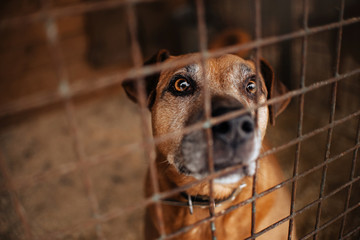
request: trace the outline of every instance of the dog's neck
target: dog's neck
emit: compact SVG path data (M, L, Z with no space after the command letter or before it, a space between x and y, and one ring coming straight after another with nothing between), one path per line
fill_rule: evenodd
M189 195L185 192L180 192L180 196L184 199L181 200L170 198L162 200L162 203L167 205L183 207L188 207L189 209L190 214L193 214L193 208L209 208L212 202L210 196L204 196L200 195L194 196ZM215 208L221 206L225 204L231 204L241 192L241 191L246 185L247 184L243 183L231 193L228 197L220 199L214 199Z
M183 175L178 172L177 171L172 164L168 164L165 158L159 155L156 161L156 165L158 174L159 191L162 192L173 189L192 184L194 182L199 181L192 177ZM180 205L188 206L190 201L195 205L204 206L202 205L209 206L210 195L209 192L209 181L204 181L197 184L196 183L194 187L190 187L184 191L178 193L168 198L168 200L174 201L181 202ZM214 184L213 193L213 197L215 201L215 204L219 206L232 201L240 195L242 195L243 189L251 185L251 179L246 176L243 180L237 183L233 184L226 185ZM152 194L151 189L147 188L146 191L146 195L149 196ZM151 178L147 178L148 180Z

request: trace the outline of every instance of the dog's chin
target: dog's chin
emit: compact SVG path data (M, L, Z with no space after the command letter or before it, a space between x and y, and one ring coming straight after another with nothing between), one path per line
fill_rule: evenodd
M255 160L249 163L245 166L241 167L241 168L236 170L229 173L227 173L219 177L214 179L214 183L216 184L227 185L234 184L238 183L244 179L242 178L253 176L255 173L256 164ZM180 168L182 169L178 169L180 173L185 175L194 177L196 179L200 180L208 176L210 174L206 172L202 173L194 173L185 168Z
M214 179L214 183L217 184L224 184L222 185L230 184L234 184L238 182L244 178L243 174L237 173L239 174L235 173L233 174L229 174L225 176Z
M214 183L219 184L224 184L222 185L230 184L234 184L239 182L245 177L253 176L255 173L256 164L255 161L253 161L248 164L248 165L243 167L239 170L236 171L214 179Z

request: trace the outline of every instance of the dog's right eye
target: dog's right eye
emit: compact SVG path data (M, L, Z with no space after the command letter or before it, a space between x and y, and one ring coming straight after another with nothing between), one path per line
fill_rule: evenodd
M246 87L246 89L249 93L254 94L255 94L256 90L256 81L252 80L250 81L249 82Z
M169 87L170 92L177 96L182 96L190 94L194 92L195 85L193 81L190 79L186 77L180 76L176 76L171 82L171 83Z
M176 80L174 86L175 90L179 92L183 92L188 90L191 87L189 82L185 79L184 78L180 78Z

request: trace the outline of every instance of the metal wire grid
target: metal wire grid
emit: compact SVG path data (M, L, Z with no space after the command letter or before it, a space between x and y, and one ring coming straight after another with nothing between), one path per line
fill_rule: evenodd
M344 12L345 0L341 0L341 8L338 22L308 28L309 1L304 0L303 29L283 35L261 38L261 0L254 1L255 17L255 40L248 43L224 48L210 53L207 49L205 14L204 4L203 0L196 0L200 55L196 58L177 61L150 66L142 67L142 57L141 50L137 37L136 13L134 7L138 2L152 2L157 0L119 0L81 3L76 5L60 8L51 8L51 1L42 0L42 10L32 14L0 21L0 29L11 28L36 22L43 22L54 66L57 71L58 83L58 92L43 92L0 106L0 116L18 113L60 102L64 104L75 150L77 155L78 162L59 165L55 169L26 176L19 180L15 181L8 171L4 157L0 153L0 169L5 181L5 190L10 192L11 200L23 227L27 239L34 238L25 210L17 196L17 192L25 187L48 181L53 178L76 171L80 172L82 179L92 211L93 217L69 228L60 230L39 238L44 239L63 236L67 234L76 232L83 228L94 227L98 238L105 239L102 229L101 224L121 215L152 204L156 204L157 216L160 226L161 239L170 239L204 223L214 223L215 219L247 204L252 204L252 217L251 236L247 239L253 239L289 220L289 240L293 229L293 221L295 217L313 206L317 206L317 213L315 229L300 239L317 238L319 232L338 220L342 219L339 239L347 239L360 230L360 225L345 235L346 215L360 206L359 202L350 208L349 203L353 184L360 180L360 176L355 177L355 166L360 146L360 110L338 120L334 119L335 114L336 96L338 82L352 76L357 76L360 72L360 68L343 74L339 74L342 34L343 26L360 22L360 16L344 20ZM114 152L100 156L86 156L78 131L72 98L87 93L98 91L106 87L121 84L124 79L134 78L140 91L139 95L142 121L144 122L146 109L144 88L142 79L147 75L169 68L173 68L181 64L189 64L195 61L201 61L204 67L206 58L247 49L256 49L256 65L259 66L259 60L262 47L299 37L303 39L302 52L301 82L299 88L282 96L276 97L252 109L240 110L218 117L211 118L210 99L205 88L205 107L206 117L205 121L155 139L151 138L150 130L143 128L143 141L139 143L129 144ZM159 192L155 162L155 145L177 135L203 128L207 129L207 142L210 150L212 143L212 138L209 126L228 120L249 111L299 95L299 119L297 137L286 144L273 148L261 154L259 158L275 153L296 144L296 154L292 177L277 185L261 193L257 193L254 186L252 197L220 213L214 213L214 202L211 189L210 198L212 203L210 207L210 216L170 234L165 233L160 200L171 196L202 182L209 181L211 186L213 179L221 175L233 171L240 166L235 166L215 173L211 170L212 174L205 178L166 192ZM131 39L131 50L134 66L131 70L96 79L92 85L80 83L70 85L61 49L58 43L57 26L57 19L65 16L81 14L87 12L108 9L125 4ZM139 147L145 148L146 157L150 164L151 180L155 190L155 194L135 205L124 208L117 208L105 213L100 213L97 198L94 192L88 169L99 164L117 159ZM333 78L306 86L305 79L308 37L313 34L325 31L338 28L338 39L336 53L336 64ZM289 183L292 183L291 200L291 209L289 215L259 232L255 232L255 225L256 199L260 198ZM304 105L304 94L328 85L332 85L331 110L329 123L323 127L306 134L302 134ZM327 138L326 155L322 163L302 173L298 173L301 145L302 141L327 130ZM347 183L324 196L324 189L328 164L349 153L353 153L350 178ZM359 118L356 141L354 146L339 154L330 158L331 141L334 127L353 118ZM297 184L298 180L319 169L322 169L322 175L319 198L300 209L295 211L295 201ZM342 213L324 224L320 225L322 202L344 189L347 189L346 205ZM209 150L209 163L212 167L212 154ZM215 229L212 238L216 237Z

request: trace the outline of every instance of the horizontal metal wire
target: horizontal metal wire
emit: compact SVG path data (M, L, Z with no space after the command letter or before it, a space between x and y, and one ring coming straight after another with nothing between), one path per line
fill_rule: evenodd
M206 52L205 43L206 39L204 31L200 32L201 46L201 54L173 62L143 67L139 67L139 61L135 61L135 68L125 71L96 79L90 86L89 81L78 81L70 86L68 92L64 93L59 85L59 91L47 91L35 94L0 106L0 117L11 115L59 103L66 103L69 99L121 84L125 79L137 79L157 72L200 61L210 57L216 57L228 53L249 49L255 49L293 39L303 37L360 22L360 16L345 20L341 19L337 22L297 31L282 35L265 38L258 37L255 41L239 45L224 48L211 52ZM336 86L337 82L356 75L360 73L360 68L352 71L302 88L290 92L282 96L270 100L253 108L237 111L220 117L212 118L181 130L167 134L155 139L151 139L145 134L144 142L125 145L115 152L100 156L91 157L89 161L82 161L60 165L52 170L14 179L9 176L6 180L8 185L3 189L14 193L24 187L28 187L74 171L84 170L86 174L89 167L124 156L140 147L145 147L163 142L181 134L209 127L238 116L249 111L255 111L261 107L267 106L286 99L295 97L331 84ZM87 12L110 9L116 7L124 6L131 7L134 3L147 2L153 2L157 0L111 0L113 1L90 2L81 3L65 7L51 9L47 8L28 15L0 20L0 29L13 28L40 22L46 22L50 18L58 18L82 14ZM91 227L152 204L159 204L160 200L186 190L197 184L210 181L222 175L243 167L239 165L211 174L203 179L169 191L156 193L151 197L133 205L115 209L101 215L96 211L96 218L90 218L68 228L53 232L39 239L49 239L62 237L68 234ZM253 204L253 213L255 212L255 200L260 198L282 187L286 184L295 182L302 178L351 152L360 147L359 142L355 146L331 158L327 156L324 162L300 174L296 173L292 177L277 185L261 193L255 193L252 197L217 214L214 213L209 217L167 235L163 234L162 239L175 237L201 224L213 221L218 217L225 215L249 203ZM301 134L296 138L283 145L274 148L261 154L259 158L275 153L301 142L327 130L331 133L334 127L360 115L360 110L339 120L334 121L307 134ZM249 239L253 239L261 235L300 214L316 204L321 204L321 202L358 181L360 177L357 177L325 196L320 193L320 198L297 211L293 211L289 216L256 233L254 231L255 219L253 214L252 235ZM306 239L315 235L350 212L359 207L360 203L357 204L347 209L341 214L309 233L301 239ZM18 215L22 218L21 206L17 198L12 199L18 211ZM204 15L200 15L198 20L200 27L206 28ZM140 50L132 52L133 58L140 59L141 55ZM138 43L135 34L131 41L134 47ZM359 227L343 237L348 237L358 231ZM27 238L31 239L31 230L26 228ZM339 65L340 47L338 50L337 65ZM3 163L1 160L1 171L5 172ZM70 113L70 119L74 119L74 113ZM204 12L203 6L197 11ZM146 116L142 111L141 117ZM25 228L30 224L24 223ZM257 1L260 9L260 1Z
M320 202L329 198L347 187L356 182L360 180L360 176L349 182L341 186L333 191L327 195L308 204L302 208L294 212L294 214L288 216L276 222L264 229L250 237L245 240L254 239L260 236L282 224L287 221L294 218L298 215L302 214L303 212L316 205ZM269 193L268 191L265 195L261 194L261 196L253 197L227 209L219 213L212 217L208 217L198 221L192 224L182 228L166 236L166 239L170 239L178 236L202 224L206 223L219 217L227 214L233 211L239 207L242 207L253 202L257 199L262 197ZM352 208L351 207L349 212L360 206L360 202ZM276 186L275 190L281 187Z
M227 173L234 171L235 167L234 167L220 171L208 176L201 180L195 181L189 184L164 192L159 193L129 206L124 206L121 208L115 208L108 212L99 216L96 220L91 218L74 225L69 228L63 229L42 237L39 239L47 239L64 236L71 233L93 226L99 222L106 222L119 217L128 213L134 212L135 210L142 209L154 203L170 197L188 189L198 184L203 183ZM297 181L313 172L322 168L324 164L328 164L352 152L356 149L360 147L360 143L351 148L329 159L325 162L310 169L292 178L290 178L263 192L259 193L255 197L251 197L244 201L229 208L214 216L203 219L191 225L185 227L182 233L186 232L185 229L189 230L203 223L213 220L217 217L227 214L254 201L259 198L263 197L292 182ZM318 202L328 198L352 184L360 180L360 177L357 177L322 198L315 201L294 213L293 217L318 203ZM181 233L176 233L168 234L167 237L171 236L172 237L176 236Z
M264 103L258 105L254 107L231 112L232 113L225 114L219 117L212 118L210 122L206 121L197 123L183 129L157 137L156 139L150 139L147 141L154 141L155 144L157 144L177 136L180 134L185 134L202 128L205 126L209 127L236 117L248 112L257 110L258 108L270 105L284 100L290 98L303 94L328 85L333 83L356 75L360 73L360 68L359 68L352 71L327 80L316 83L303 88L291 91L281 96L272 98L273 99L268 100ZM1 116L1 110L0 113Z
M14 179L14 184L16 189L19 189L32 186L41 182L47 181L56 177L76 171L84 167L93 167L103 163L119 159L132 152L142 147L143 143L132 143L134 144L129 144L122 147L118 151L104 155L93 157L89 157L87 161L79 162L75 162L63 164L59 166L54 169L46 171L41 171L35 174ZM273 154L314 136L329 129L345 122L360 115L360 110L343 118L335 121L320 128L316 129L309 133L303 135L290 141L283 145L268 150L260 155L259 158L261 158L271 154ZM223 174L234 170L240 167L235 165L235 169L231 168L223 170L225 172L219 172L219 174ZM155 138L155 145L158 143ZM149 141L153 141L150 138ZM197 184L201 182L197 182Z
M17 216L24 227L24 234L26 238L31 239L33 236L32 230L31 230L27 216L25 209L16 193L13 181L12 180L11 175L6 165L6 162L2 152L0 152L0 171L2 179L4 182L5 188L8 193L13 204L13 207Z
M91 80L79 80L69 86L69 93L65 96L59 91L46 91L11 102L0 106L0 117L25 111L58 103L67 99L65 98L73 98L80 95L89 94L96 91L121 84L126 79L135 79L156 73L163 70L172 69L182 65L187 65L192 63L201 61L201 55L191 56L169 62L160 63L156 65L145 66L139 69L132 69L119 73ZM274 37L270 37L239 45L221 49L212 52L208 52L208 57L216 57L225 54L253 48L262 47L280 42L329 30L343 26L360 22L360 17L348 19L338 23L334 23L311 28L307 30L299 30L299 31Z
M349 208L345 211L340 214L336 217L331 220L330 220L317 229L309 233L303 237L298 240L300 240L307 239L311 237L317 233L321 231L329 226L343 217L347 214L359 207L360 207L360 202L355 205Z
M287 144L281 146L270 150L264 153L263 152L263 156L274 153L297 143L305 140L321 132L325 131L330 128L342 123L352 118L360 115L360 111L357 112L342 119L336 121L321 128L304 135L300 138L295 139ZM165 193L160 194L152 199L148 199L144 202L145 206L150 204L158 199L166 198L167 197L191 187L192 186L200 182L195 183L190 186L186 186L183 188L176 189L172 191ZM284 185L288 183L296 180L301 177L305 176L311 172L321 168L324 164L321 164L310 170L300 175L296 178L290 179L275 187L270 190L270 192ZM62 166L60 173L65 174L69 172L83 167L81 164L67 164ZM129 153L134 150L140 145L137 144L133 144L125 147L123 153ZM113 217L117 216L120 212L124 213L136 209L142 205L131 207L127 207L126 210L121 211L116 214L108 214ZM341 154L336 157L329 159L328 163L352 151L360 146L355 146L355 147ZM204 179L204 181L215 178L227 172L225 171L216 174L212 176L208 177L208 179ZM54 177L53 172L51 171L45 174L49 177L49 179ZM91 165L102 161L97 158L95 162L83 163ZM41 178L41 172L38 179L44 179L44 175ZM229 169L228 172L232 171L234 169ZM27 179L25 182L28 184L29 182ZM95 223L97 221L90 221ZM262 193L258 196L261 197ZM102 217L98 219L103 219Z
M298 210L294 212L294 214L288 216L276 222L255 234L254 236L246 239L246 240L251 239L255 239L255 238L260 236L291 219L295 219L295 216L299 215L312 207L325 200L336 194L342 190L348 187L356 182L360 180L360 177L358 177L334 190L330 193L310 203Z
M64 164L60 166L55 169L44 172L42 171L36 174L18 179L14 179L14 188L18 189L31 186L42 182L50 180L56 177L76 171L85 167L89 167L96 166L101 163L107 162L111 160L118 159L135 150L142 146L139 142L138 144L132 144L125 146L120 150L118 154L90 158L86 161L82 162L77 162ZM271 149L261 154L259 157L260 158L264 157L268 155L273 154L294 145L300 142L310 138L327 130L354 118L360 115L360 110L341 119L337 120L330 124L326 125L300 137L294 139L285 144ZM230 172L241 167L242 166L234 166L236 167L229 168L219 172L219 175ZM315 167L319 168L323 166L323 163ZM198 184L202 181L198 181L193 184Z
M85 2L74 4L64 7L58 7L51 9L47 9L46 11L42 10L37 11L33 13L26 15L17 17L7 18L0 20L0 29L11 28L23 26L27 24L31 24L43 21L46 17L57 18L83 14L88 12L105 10L123 6L130 3L144 3L160 1L161 0L108 0L104 1L90 2Z
M359 231L360 231L360 226L357 227L353 230L348 233L344 236L339 239L341 240L350 238L353 234L354 234Z
M58 30L56 23L52 17L48 17L44 19L46 22L43 27L46 33L46 37L53 66L56 71L58 84L67 87L69 81L68 72L65 65L63 54L59 45ZM65 110L67 122L73 149L75 153L76 159L80 164L86 161L87 156L86 156L83 142L79 134L79 128L77 124L74 108L74 106L71 100L67 98L67 91L63 91L67 100L63 102ZM85 165L80 171L79 174L85 190L85 195L90 206L92 217L96 219L99 214L99 203L93 187L93 183L88 170ZM95 228L97 239L101 240L105 239L103 234L102 227L98 224ZM41 2L43 11L47 11L51 7L52 1L42 0ZM30 228L30 226L22 225L26 228Z

